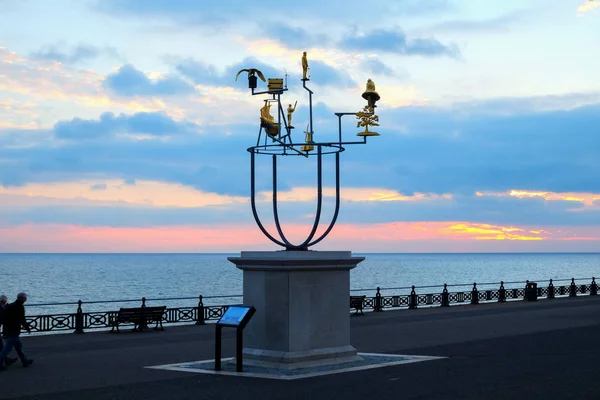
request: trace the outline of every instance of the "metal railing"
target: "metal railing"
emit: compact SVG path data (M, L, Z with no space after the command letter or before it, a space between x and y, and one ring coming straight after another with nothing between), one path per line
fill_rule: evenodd
M588 278L550 280L547 287L537 287L537 281L521 281L511 282L460 284L429 286L419 286L366 289L352 289L351 292L375 292L374 296L365 296L361 307L366 311L379 312L389 309L416 309L420 307L449 307L455 305L490 303L495 302L503 303L508 301L523 300L533 301L541 298L552 299L563 297L576 297L582 295L597 295L598 287L594 277ZM90 304L121 303L141 302L140 307L146 307L146 302L151 301L198 300L197 306L187 307L167 307L163 316L163 323L172 324L192 323L199 325L218 320L232 304L216 305L204 305L204 299L242 298L242 295L209 296L205 297L201 296L195 297L148 298L124 300L88 301L30 304L27 308L47 306L77 306L75 313L68 313L45 315L36 315L25 317L33 332L71 331L83 334L86 330L111 328L119 312L118 310L92 312L84 312L84 306ZM405 293L385 295L381 292L404 291ZM469 288L465 290L450 291L449 288L459 288L461 287ZM554 285L560 282L571 282L566 284ZM430 289L429 292L419 292L424 289ZM516 285L506 289L505 285ZM439 287L439 291L430 290ZM576 284L576 282L590 282Z

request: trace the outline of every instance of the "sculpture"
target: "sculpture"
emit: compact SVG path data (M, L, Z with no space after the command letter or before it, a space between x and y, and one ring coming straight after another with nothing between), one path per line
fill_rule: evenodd
M302 61L303 76L302 80L309 80L308 75L308 69L309 69L308 65L307 56L307 52L305 51L303 52Z
M264 100L265 104L264 105L260 110L261 114L261 122L264 124L273 124L274 122L274 118L270 113L271 104L270 104L268 100Z
M374 82L370 79L368 79L366 85L366 89L364 93L363 92L362 97L368 101L368 106L375 109L376 105L375 104L380 98L379 94L376 91Z
M375 86L374 82L370 79L367 80L366 88L366 92L376 92Z
M296 101L293 108L291 104L290 103L287 109L287 114L288 128L293 128L292 123L292 115L295 110L297 105L297 101Z
M375 103L379 100L373 80L367 80L367 89L362 96L370 103L359 112L335 112L338 122L338 134L336 140L316 141L313 122L313 90L306 85L309 80L309 69L306 50L302 57L302 86L308 96L307 106L309 117L308 125L304 133L304 143L294 140L292 132L292 118L297 106L297 102L292 106L291 101L286 109L281 97L288 91L287 85L284 86L281 79L269 78L270 84L266 91L256 91L252 89L252 95L268 96L260 110L260 124L256 143L247 149L251 156L250 161L251 176L250 181L250 203L255 221L262 232L272 242L289 250L307 250L323 240L333 228L337 220L340 206L340 154L345 151L347 146L358 144L367 144L367 136L380 136L377 132L369 131L370 126L379 126L379 118L374 112ZM312 228L304 240L298 243L290 242L284 232L279 218L278 195L278 159L288 156L315 157L317 166L317 207ZM256 208L256 177L255 158L262 155L270 156L272 164L273 200L273 215L276 233L272 234L263 224ZM321 220L323 197L323 158L327 156L332 156L335 178L335 201L333 215L324 231L317 234L319 225L325 221ZM343 140L342 129L342 117L351 115L358 119L357 127L365 127L365 131L358 134L362 140ZM287 132L281 134L281 120L287 118L288 127ZM274 102L276 115L271 115L270 110Z
M235 80L237 81L239 75L243 72L247 72L248 74L248 78L255 77L255 75L258 75L263 82L267 82L263 74L260 70L253 68L249 68L247 69L243 69L239 71L236 75L236 79Z
M243 69L237 72L235 80L237 81L238 76L243 72L247 72L248 74L248 78L249 88L254 89L257 87L257 79L256 74L263 82L267 82L263 74L260 70L253 68L249 68L247 69Z
M362 109L364 110L357 113L356 112L356 116L358 120L357 127L365 127L365 131L358 133L357 136L379 136L378 132L369 131L369 126L379 126L379 117L374 114L373 108L367 105Z

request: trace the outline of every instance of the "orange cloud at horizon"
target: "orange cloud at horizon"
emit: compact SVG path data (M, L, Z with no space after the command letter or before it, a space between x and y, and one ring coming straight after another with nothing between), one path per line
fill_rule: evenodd
M265 238L254 225L181 226L171 226L140 228L120 227L87 227L71 225L30 224L0 228L0 252L225 252L263 248L272 249L277 248ZM400 243L405 243L404 247L411 248L410 243L428 243L431 249L443 242L450 243L507 242L552 241L556 243L562 241L600 241L600 233L596 227L560 229L532 229L528 227L503 226L455 221L451 222L398 222L379 224L341 224L336 226L326 240L317 249L345 246L357 247L358 251L372 248L397 249ZM297 224L284 227L286 235L291 238L300 238L309 231L310 226Z
M600 200L600 194L595 193L577 192L558 192L538 191L516 190L511 190L507 192L476 192L476 196L481 197L515 197L520 199L527 198L540 198L549 201L563 201L578 202L588 207L594 207L594 202Z

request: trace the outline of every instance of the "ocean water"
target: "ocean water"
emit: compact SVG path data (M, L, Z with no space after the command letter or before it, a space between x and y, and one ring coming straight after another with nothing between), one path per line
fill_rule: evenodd
M95 304L85 304L85 311L118 309L123 303L104 303L113 300L138 299L128 306L137 306L144 295L147 299L193 297L197 299L184 300L158 301L169 306L191 306L196 304L198 295L206 296L204 304L228 304L241 302L240 298L209 298L213 296L242 295L242 272L226 259L239 254L0 254L0 293L8 295L11 301L20 290L29 293L29 315L76 311L74 305L34 306L37 304L99 301ZM367 259L351 272L351 289L367 289L362 293L374 295L374 288L381 286L383 294L406 293L408 286L428 286L448 284L470 284L475 281L480 289L486 289L485 283L510 282L536 281L545 286L549 279L578 278L589 278L600 275L600 253L568 254L397 254L357 254ZM440 292L438 288L420 289L421 293Z

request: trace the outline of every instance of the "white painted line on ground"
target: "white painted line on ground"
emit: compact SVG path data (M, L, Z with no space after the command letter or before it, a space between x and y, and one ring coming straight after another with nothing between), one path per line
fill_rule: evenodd
M198 364L208 364L215 361L214 359L153 366L148 366L144 368L151 369L164 370L194 373L248 377L272 379L285 380L291 380L329 375L371 369L435 360L448 358L449 357L431 356L405 355L389 354L367 353L357 353L360 355L375 356L391 358L402 358L411 357L407 360L391 361L375 364L337 369L317 372L294 375L284 375L268 374L245 372L221 371L217 371L210 369L190 368L183 367ZM232 357L222 359L223 363L234 359Z

